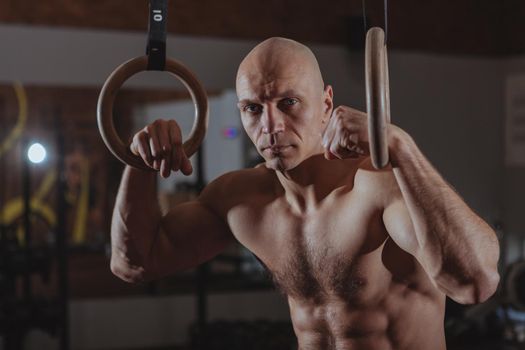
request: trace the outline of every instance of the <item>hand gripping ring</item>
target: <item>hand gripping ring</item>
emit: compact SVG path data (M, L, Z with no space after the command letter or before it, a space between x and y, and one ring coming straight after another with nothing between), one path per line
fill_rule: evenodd
M113 71L104 84L99 96L97 110L97 118L99 130L104 141L109 150L122 162L136 168L146 170L154 170L147 166L140 157L132 154L127 145L120 138L115 129L113 119L113 107L116 96L125 81L135 74L147 70L148 62L148 56L140 56L132 59L122 64ZM167 57L166 62L165 71L175 75L185 86L188 90L195 106L195 118L191 132L188 138L183 145L185 153L189 157L195 153L199 147L205 135L208 124L208 103L206 91L191 71L181 63Z
M366 92L366 97L368 120L368 132L371 158L373 166L377 169L381 169L387 165L389 161L387 137L387 124L390 123L390 109L389 88L388 65L386 44L384 31L378 27L374 27L368 31L366 39L365 62Z

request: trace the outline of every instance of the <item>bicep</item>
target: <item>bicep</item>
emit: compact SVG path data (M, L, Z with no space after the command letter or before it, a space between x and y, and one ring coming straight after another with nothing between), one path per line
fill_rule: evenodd
M215 213L202 203L198 201L192 201L175 206L163 217L158 234L152 245L150 255L150 267L155 278L166 276L185 269L191 268L211 259L225 249L228 245L234 241L232 233L226 223Z
M418 247L419 247L413 224L407 207L402 197L399 197L392 201L385 209L383 213L383 222L389 235L396 244L402 249L414 256L417 257Z

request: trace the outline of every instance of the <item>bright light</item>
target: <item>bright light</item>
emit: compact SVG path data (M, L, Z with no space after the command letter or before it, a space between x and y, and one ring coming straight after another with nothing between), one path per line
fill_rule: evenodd
M29 148L27 154L29 160L33 163L37 164L42 162L45 160L47 152L43 145L39 143L33 143Z

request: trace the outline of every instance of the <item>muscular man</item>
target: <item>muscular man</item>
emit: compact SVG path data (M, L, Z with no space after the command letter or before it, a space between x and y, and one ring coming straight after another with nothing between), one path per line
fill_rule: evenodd
M158 209L155 186L156 173L125 168L113 216L111 269L121 279L132 282L154 279L192 267L210 259L236 239L263 262L287 297L300 350L348 349L379 350L397 349L416 350L444 350L444 318L445 295L460 303L480 303L493 294L499 281L497 270L499 247L494 231L471 210L430 164L407 133L393 124L388 125L388 144L392 168L374 171L367 156L367 119L364 113L345 106L333 107L333 87L324 84L316 59L308 48L289 39L271 38L256 46L241 63L237 77L238 106L244 128L265 161L263 165L226 174L209 184L197 200L177 206L163 216ZM181 134L176 122L158 120L135 135L130 149L165 178L173 171L192 172L191 165L181 147Z

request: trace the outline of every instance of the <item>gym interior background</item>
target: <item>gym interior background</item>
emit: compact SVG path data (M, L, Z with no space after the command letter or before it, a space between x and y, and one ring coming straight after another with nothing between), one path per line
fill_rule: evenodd
M237 245L202 267L145 285L129 285L115 278L109 270L109 220L123 166L106 150L96 126L96 103L103 81L118 64L144 53L147 38L148 0L64 1L0 0L0 247L0 349L294 349L295 344L286 303L252 255ZM422 1L399 0L390 2L388 34L392 121L408 131L434 165L477 213L496 229L501 243L501 285L496 295L482 306L466 307L449 302L445 319L449 349L521 349L525 341L525 279L524 256L525 218L525 35L525 1L436 0ZM285 36L308 44L317 55L326 82L334 86L335 102L364 110L364 33L361 0L298 1L172 0L169 7L168 55L189 65L204 85L210 98L210 125L203 148L202 178L177 176L159 182L159 199L164 209L195 196L201 181L208 182L225 171L252 166L259 161L242 129L236 107L235 74L239 62L256 43L271 36ZM124 139L153 119L176 117L187 133L192 124L193 105L183 85L165 73L144 72L127 82L115 102L115 122ZM383 25L383 1L366 0L368 25ZM48 155L39 164L28 161L28 149L38 142ZM42 155L42 148L33 146L29 152L34 162Z

